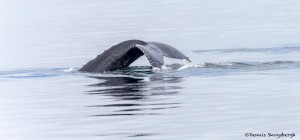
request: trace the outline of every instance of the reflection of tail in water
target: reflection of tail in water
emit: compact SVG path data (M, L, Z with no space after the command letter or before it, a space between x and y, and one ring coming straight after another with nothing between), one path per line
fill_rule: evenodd
M99 87L100 87L100 89L89 91L89 94L98 94L106 96L110 96L118 98L124 100L138 100L143 99L145 98L144 94L142 94L145 90L144 88L145 84L141 78L121 77L91 77L94 78L101 80L102 82L90 85L90 86Z
M172 83L178 83L182 81L182 77L162 77L161 75L157 74L153 74L152 76L148 78L151 81L148 81L141 77L97 77L95 76L90 78L95 78L100 80L101 82L94 84L88 85L94 87L99 87L100 89L89 91L87 92L90 94L97 94L106 96L110 96L118 98L118 100L138 100L148 98L149 96L158 95L166 95L166 93L175 94L177 93L176 89L181 89L180 87L172 85L174 84ZM148 88L149 84L153 84L156 86L149 87ZM168 90L170 89L175 89L173 90Z
M148 115L158 115L164 112L159 110L178 108L180 103L165 101L158 97L159 100L155 100L154 96L163 96L167 97L178 93L178 91L182 87L173 85L182 81L181 77L164 77L159 74L154 74L149 77L145 78L141 77L121 77L117 76L105 77L98 77L94 76L90 78L95 78L101 80L98 82L89 86L97 89L86 92L90 95L99 95L106 98L96 105L87 106L90 107L94 107L111 108L106 112L101 112L101 114L93 115L94 116L117 116Z

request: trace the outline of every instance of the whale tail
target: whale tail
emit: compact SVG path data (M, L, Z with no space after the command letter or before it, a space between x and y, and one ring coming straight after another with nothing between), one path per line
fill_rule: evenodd
M148 44L154 46L152 47L157 47L163 55L170 58L181 59L185 59L190 62L191 62L190 59L178 50L175 48L169 45L163 43L157 42L147 42Z
M137 59L143 55L145 55L153 67L161 68L164 64L163 56L178 59L185 59L189 61L190 61L189 58L175 48L170 46L169 45L158 42L146 42L138 40L129 40L120 43L103 52L103 53L99 55L94 59L90 61L82 67L79 71L92 72L100 72L111 71L121 69L127 67Z

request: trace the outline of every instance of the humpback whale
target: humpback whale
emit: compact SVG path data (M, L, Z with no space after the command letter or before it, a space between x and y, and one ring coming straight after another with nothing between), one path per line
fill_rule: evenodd
M81 68L80 67L79 71L88 72L95 72L93 73L99 72L112 71L122 69L127 67L136 60L143 55L145 55L153 67L160 68L160 70L164 63L163 57L165 56L166 57L178 59L184 59L190 62L189 58L175 48L169 45L163 43L157 42L146 42L139 40L128 40L113 46L99 55L94 59L90 61Z

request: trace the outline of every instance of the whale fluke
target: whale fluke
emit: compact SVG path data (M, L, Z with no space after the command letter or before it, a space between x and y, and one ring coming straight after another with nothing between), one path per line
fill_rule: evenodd
M125 68L127 67L136 60L143 55L145 55L153 67L161 68L164 65L163 56L178 59L185 59L189 61L190 61L189 58L175 48L166 44L158 42L146 42L139 40L127 40L129 41L125 41L113 46L99 55L94 59L90 61L82 67L79 71L90 72L97 72L112 71Z

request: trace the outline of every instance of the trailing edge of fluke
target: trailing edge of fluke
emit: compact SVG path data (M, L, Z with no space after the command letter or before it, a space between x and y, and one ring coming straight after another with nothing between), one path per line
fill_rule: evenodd
M145 55L153 67L161 68L164 64L163 56L177 59L185 59L190 62L189 58L175 48L166 44L158 42L146 42L139 40L127 40L129 41L125 41L113 46L99 55L94 59L90 61L82 67L79 71L89 72L93 72L94 73L99 72L112 71L125 68L127 67L136 60L143 55Z

